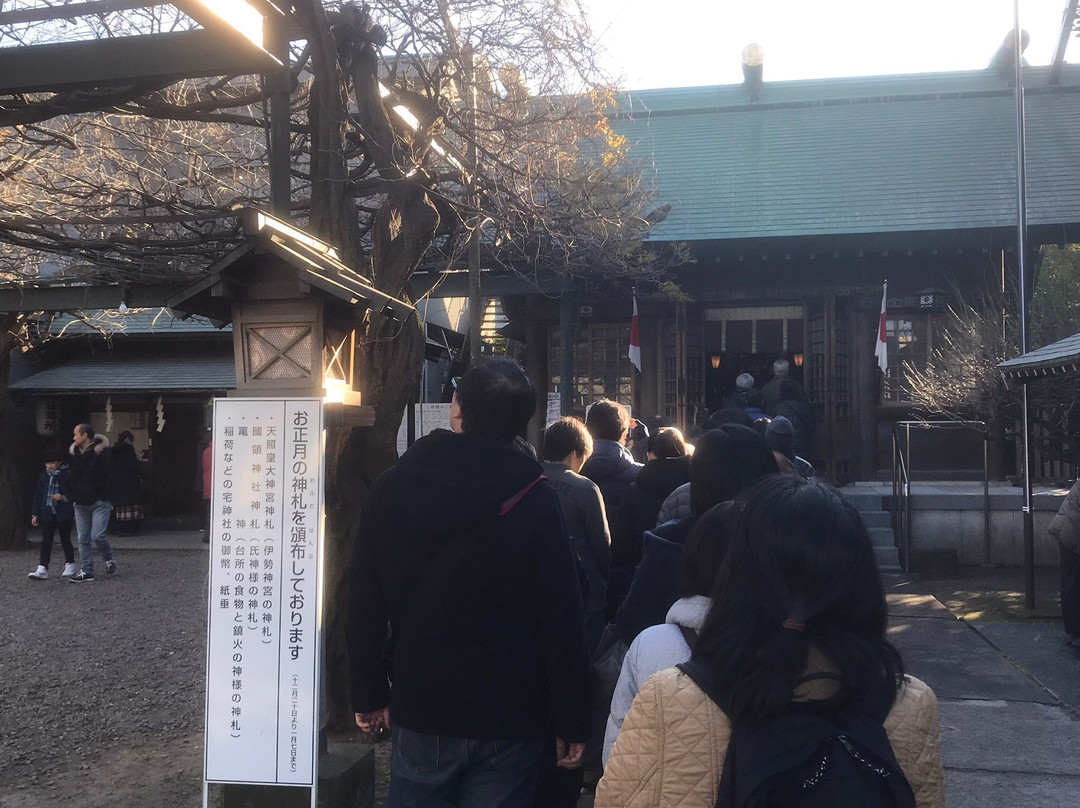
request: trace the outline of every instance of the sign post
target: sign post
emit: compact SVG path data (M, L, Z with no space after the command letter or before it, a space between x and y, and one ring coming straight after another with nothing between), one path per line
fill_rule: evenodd
M323 525L323 400L318 398L232 398L215 400L212 438L213 478L208 616L205 781L209 783L309 787L312 807L317 804L318 763L321 572Z
M237 385L228 398L214 400L212 477L204 807L209 801L209 783L221 783L225 808L253 802L263 808L283 808L316 803L319 751L321 667L321 569L324 509L324 429L327 419L344 428L372 426L376 412L360 404L360 393L354 389L355 329L365 315L400 320L415 316L415 308L375 289L365 277L339 261L337 250L288 222L251 207L241 214L246 241L211 266L209 273L168 298L171 308L232 324Z

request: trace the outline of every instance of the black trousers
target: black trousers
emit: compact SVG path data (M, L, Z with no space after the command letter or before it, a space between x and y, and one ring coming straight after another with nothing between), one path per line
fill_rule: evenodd
M59 522L54 519L39 517L39 523L42 529L42 540L39 559L39 564L47 568L50 563L55 533L58 531L66 563L74 563L74 549L71 539L73 520L68 520Z
M1069 636L1080 638L1080 555L1059 544L1060 553L1061 603L1061 608L1065 631Z

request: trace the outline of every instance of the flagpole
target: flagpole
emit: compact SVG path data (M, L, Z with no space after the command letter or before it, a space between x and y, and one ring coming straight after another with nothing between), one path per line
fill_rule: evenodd
M634 417L640 417L640 389L637 382L641 372L641 358L640 325L636 294L636 285L632 289L633 306L630 338L628 352L628 357L637 371L631 378L631 398Z
M1022 67L1022 41L1019 12L1019 0L1014 0L1014 21L1013 44L1016 113L1017 175L1017 257L1019 292L1020 355L1028 353L1027 290L1026 265L1026 213L1025 112ZM1035 609L1035 586L1033 510L1033 490L1030 437L1030 419L1028 385L1025 381L1021 386L1021 411L1022 465L1024 484L1024 495L1022 515L1025 592L1025 604L1028 609Z

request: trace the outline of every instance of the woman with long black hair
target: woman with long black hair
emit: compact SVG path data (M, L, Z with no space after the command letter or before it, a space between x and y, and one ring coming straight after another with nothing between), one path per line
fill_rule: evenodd
M647 681L632 704L597 791L596 808L643 808L647 806L709 807L715 805L728 745L734 731L761 727L800 705L833 717L858 704L882 705L883 728L897 763L911 787L917 808L944 808L944 794L936 697L922 681L904 674L899 653L886 641L886 600L868 534L857 512L832 488L817 481L779 475L760 481L739 498L729 549L712 594L713 602L693 654L712 674L711 699L685 672L674 668L659 672Z

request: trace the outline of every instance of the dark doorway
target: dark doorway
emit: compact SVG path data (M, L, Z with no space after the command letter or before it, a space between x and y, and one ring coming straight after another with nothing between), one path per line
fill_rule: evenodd
M175 517L192 516L197 518L201 502L199 449L204 426L204 406L199 402L179 403L167 401L165 405L165 424L162 432L151 431L152 446L150 453L151 471L150 475L151 495L155 517Z

